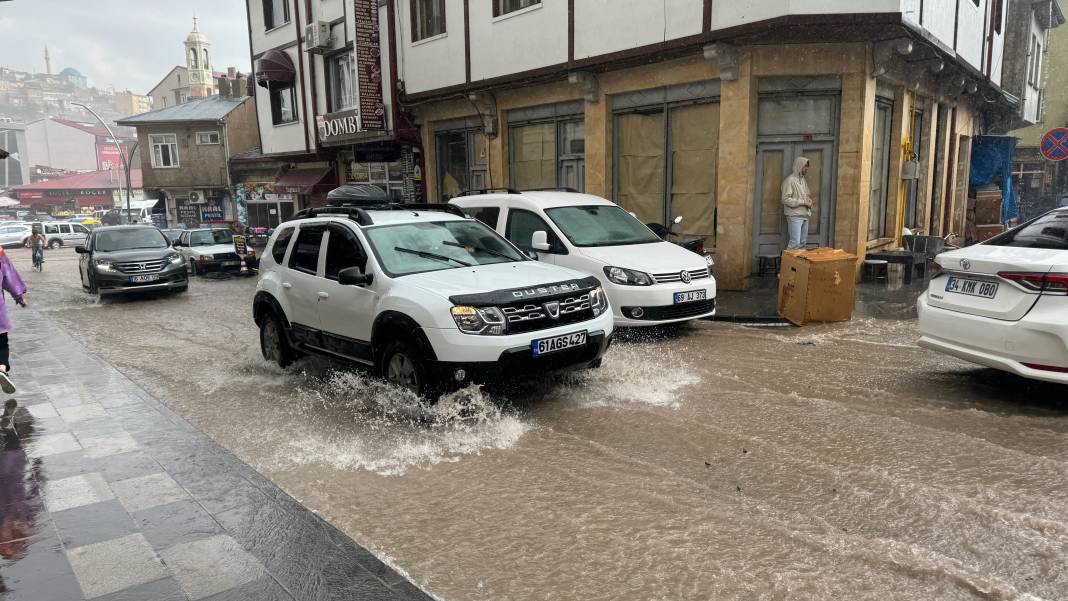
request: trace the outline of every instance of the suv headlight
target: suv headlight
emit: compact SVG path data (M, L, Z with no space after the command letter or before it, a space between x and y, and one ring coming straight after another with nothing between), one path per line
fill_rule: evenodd
M173 265L181 265L184 261L180 254L169 255L166 259L168 261Z
M608 307L608 301L606 296L602 287L598 287L589 292L590 309L595 317L603 313Z
M94 264L97 270L103 272L111 272L115 271L115 267L113 261L99 259L94 261Z
M455 306L451 308L452 316L460 331L468 334L481 335L504 335L506 328L506 320L502 311L496 307L482 307L478 308L467 306Z
M199 261L210 261L214 260L214 256L210 254L202 254L197 257L198 262Z
M604 273L612 282L622 285L651 286L654 283L653 278L648 274L643 272L617 267L613 267L609 266L604 268Z

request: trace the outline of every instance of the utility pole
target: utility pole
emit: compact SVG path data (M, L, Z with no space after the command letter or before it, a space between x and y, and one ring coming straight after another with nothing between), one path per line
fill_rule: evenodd
M129 221L131 213L131 172L128 158L122 146L118 141L116 136L106 122L91 108L87 105L75 102L71 102L71 104L84 108L98 120L108 133L112 141L118 150L122 161L126 180L126 220Z

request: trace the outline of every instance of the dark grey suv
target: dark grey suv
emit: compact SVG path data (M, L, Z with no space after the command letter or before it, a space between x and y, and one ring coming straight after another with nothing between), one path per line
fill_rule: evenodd
M153 226L127 226L99 227L91 232L84 246L77 246L76 250L80 255L79 268L82 286L91 294L108 294L159 291L183 292L188 288L188 277L183 259L171 246L169 239L158 229Z

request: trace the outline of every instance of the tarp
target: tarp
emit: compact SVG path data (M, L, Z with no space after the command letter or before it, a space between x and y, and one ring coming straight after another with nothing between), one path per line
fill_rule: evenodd
M1018 138L1005 136L977 136L972 150L970 183L973 188L994 182L1001 188L1003 197L1002 214L1002 222L1005 223L1019 216L1018 206L1012 184L1012 158L1019 140Z

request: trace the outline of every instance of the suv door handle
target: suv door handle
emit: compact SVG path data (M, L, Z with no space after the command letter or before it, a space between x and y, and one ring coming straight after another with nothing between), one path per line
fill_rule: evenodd
M288 289L287 290L292 288L292 284L288 282L284 282L281 284L284 289Z
M329 298L329 294L327 292L323 291L319 291L317 294L318 298L323 299L325 299L324 300Z

